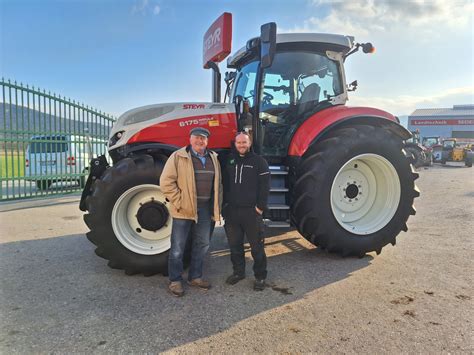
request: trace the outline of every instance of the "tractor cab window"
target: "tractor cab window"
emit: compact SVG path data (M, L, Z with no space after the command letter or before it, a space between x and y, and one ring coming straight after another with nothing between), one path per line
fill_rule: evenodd
M451 149L455 147L456 143L454 140L445 140L443 143L444 148Z
M338 62L331 60L326 55L310 52L293 52L280 52L275 55L272 65L264 70L260 89L259 108L260 129L259 140L262 154L268 156L285 156L290 141L299 124L318 110L331 105L330 99L343 93L343 87Z
M428 138L423 138L423 145L427 147L431 147L439 143L438 139L435 137L426 137Z
M254 93L258 67L258 62L254 61L242 67L238 72L235 81L234 86L234 90L232 96L234 99L234 103L236 97L239 96L249 101L250 107L253 107L254 103Z

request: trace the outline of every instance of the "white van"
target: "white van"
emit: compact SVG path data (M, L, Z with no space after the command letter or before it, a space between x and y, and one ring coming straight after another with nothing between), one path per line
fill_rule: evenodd
M42 190L49 188L53 182L62 181L77 181L82 187L86 181L90 159L106 153L106 140L102 141L97 139L82 135L40 135L31 137L25 153L25 177L31 181L35 181L38 188Z

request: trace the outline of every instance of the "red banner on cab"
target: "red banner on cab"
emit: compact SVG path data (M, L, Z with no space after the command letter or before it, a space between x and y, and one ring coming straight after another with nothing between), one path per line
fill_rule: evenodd
M209 28L205 34L203 40L203 67L207 69L207 61L220 62L231 52L232 34L232 14L226 12L221 15Z

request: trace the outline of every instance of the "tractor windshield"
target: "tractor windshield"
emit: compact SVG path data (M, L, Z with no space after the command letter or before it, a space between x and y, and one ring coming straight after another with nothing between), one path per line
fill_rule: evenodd
M273 117L269 117L270 121L276 121L279 119L285 119L284 114L290 107L296 110L298 116L311 110L320 103L327 102L332 97L339 95L343 92L337 63L323 55L305 52L283 52L277 53L271 67L265 69L263 77L263 89L261 93L260 104L260 112Z
M232 96L234 99L234 103L236 97L239 96L249 101L250 107L254 107L254 93L257 74L258 66L258 61L253 62L249 63L241 68L236 77L234 83L234 87Z
M338 62L332 60L324 55L311 52L292 52L280 52L276 54L271 66L263 71L262 84L259 103L259 118L263 128L262 151L263 155L280 156L285 155L292 136L298 125L312 114L325 107L331 105L330 98L340 95L344 92Z

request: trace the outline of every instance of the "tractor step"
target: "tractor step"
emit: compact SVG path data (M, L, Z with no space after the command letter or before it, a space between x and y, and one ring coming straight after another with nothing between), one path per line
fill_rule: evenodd
M287 188L270 188L270 192L287 192L290 190Z
M268 208L264 216L266 226L272 228L286 228L290 226L289 221L289 212L290 208L289 203L288 170L288 166L278 166L272 165L269 166L270 176L270 190L268 204Z
M270 174L273 175L288 175L288 168L285 166L269 166Z
M268 207L269 210L289 210L290 208L290 206L283 204L269 204Z
M287 221L276 221L266 220L265 223L266 227L271 228L286 228L290 227L290 223Z

